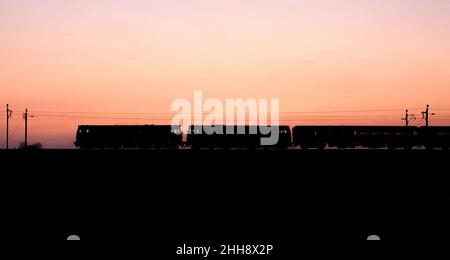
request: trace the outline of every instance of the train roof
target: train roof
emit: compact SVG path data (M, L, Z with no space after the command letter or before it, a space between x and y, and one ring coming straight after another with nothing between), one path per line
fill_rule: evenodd
M297 125L299 126L294 126L294 128L299 127L306 127L329 128L385 128L383 129L392 128L405 128L405 126L375 126L357 125L319 125L321 126L313 125ZM415 126L411 126L408 128L418 128Z
M190 127L260 127L264 125L262 125L190 125ZM273 127L290 127L289 125L273 125ZM268 127L272 127L271 125L268 125Z
M77 127L82 128L100 128L117 127L152 127L173 127L170 125L80 125Z

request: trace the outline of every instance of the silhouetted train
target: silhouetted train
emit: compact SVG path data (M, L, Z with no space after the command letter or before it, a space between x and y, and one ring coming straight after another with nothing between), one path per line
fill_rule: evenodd
M90 126L84 125L78 127L75 146L84 149L132 149L165 148L175 149L185 146L196 149L205 148L261 148L261 137L268 137L255 126L241 126L245 130L244 134L238 132L238 126L214 126L218 129L223 129L222 133L227 133L225 129L230 128L234 130L232 134L211 134L200 126L190 126L187 135L187 141L183 143L182 131L180 127L174 127L165 125L119 126ZM406 127L384 126L296 126L292 128L292 134L289 126L279 126L279 139L277 144L265 148L287 149L288 147L315 148L322 149L326 147L347 148L363 147L368 148L380 148L387 147L392 149L399 148L410 149L415 146L424 146L429 149L436 148L448 149L450 145L450 127ZM253 135L249 133L255 131Z

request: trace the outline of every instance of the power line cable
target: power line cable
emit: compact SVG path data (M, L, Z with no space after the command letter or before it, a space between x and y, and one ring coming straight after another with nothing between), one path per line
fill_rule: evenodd
M21 126L23 125L23 121L21 120L18 125L14 128L10 135L10 139L13 139L14 138L16 133Z
M93 116L79 116L67 115L59 114L61 115L43 114L32 114L36 117L59 118L83 119L101 119L124 120L169 120L172 118L150 117L115 117ZM281 117L288 119L313 119L317 120L326 119L343 119L364 118L380 118L384 119L389 118L395 118L399 115L390 115L387 114L383 115L363 115L341 116L317 116L313 117L299 116L291 116Z
M104 115L166 115L179 114L179 112L103 112L83 111L56 111L36 110L31 111L35 113L56 114L81 114ZM361 113L384 112L404 112L400 109L373 109L371 110L335 110L313 111L288 111L280 112L280 114L320 114L320 113L324 114L345 113ZM416 109L409 109L412 111L416 110L418 111L422 109L418 108ZM208 112L204 112L200 114L208 114ZM189 114L195 114L194 112Z

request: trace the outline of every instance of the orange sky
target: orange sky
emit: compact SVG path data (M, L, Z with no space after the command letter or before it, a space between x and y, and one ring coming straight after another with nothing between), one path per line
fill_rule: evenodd
M402 110L406 108L422 109L428 102L433 108L450 109L450 0L378 0L163 0L110 0L80 1L58 0L0 0L0 104L8 102L16 112L11 128L18 128L13 137L13 142L16 146L23 134L20 117L21 111L28 107L37 117L30 119L30 139L50 147L70 147L78 124L160 123L159 116L125 115L99 115L113 119L86 118L45 116L43 111L64 112L156 112L167 113L173 100L180 97L191 98L194 90L203 90L205 97L225 98L280 98L282 111L330 111L399 109L395 111L372 113L370 119L359 118L361 113L314 114L296 115L294 124L401 124ZM450 111L439 110L433 124L449 125ZM4 112L0 117L0 135L4 137L5 119ZM117 117L134 117L134 120L122 120ZM0 147L4 147L4 140L0 139ZM135 119L144 117L150 120Z

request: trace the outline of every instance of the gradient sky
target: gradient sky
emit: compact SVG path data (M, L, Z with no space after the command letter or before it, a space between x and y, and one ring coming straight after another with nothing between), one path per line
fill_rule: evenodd
M362 113L352 114L353 119L341 114L334 120L311 120L330 115L305 115L294 120L297 124L401 124L402 109L421 109L429 102L432 108L450 109L450 0L184 0L0 0L0 105L10 103L16 113L12 120L13 144L17 145L23 134L20 114L27 106L36 117L30 120L30 142L42 142L47 147L71 147L77 124L161 123L156 117L154 121L135 119L113 119L56 117L52 115L45 116L44 111L63 112L162 112L169 112L171 102L178 97L191 98L194 90L203 90L206 97L224 98L280 98L282 111L327 111L399 109L394 112L376 113L377 120L357 121ZM450 119L442 117L434 119L433 124L449 125ZM0 135L4 136L5 116L2 108ZM6 142L1 137L0 148Z

